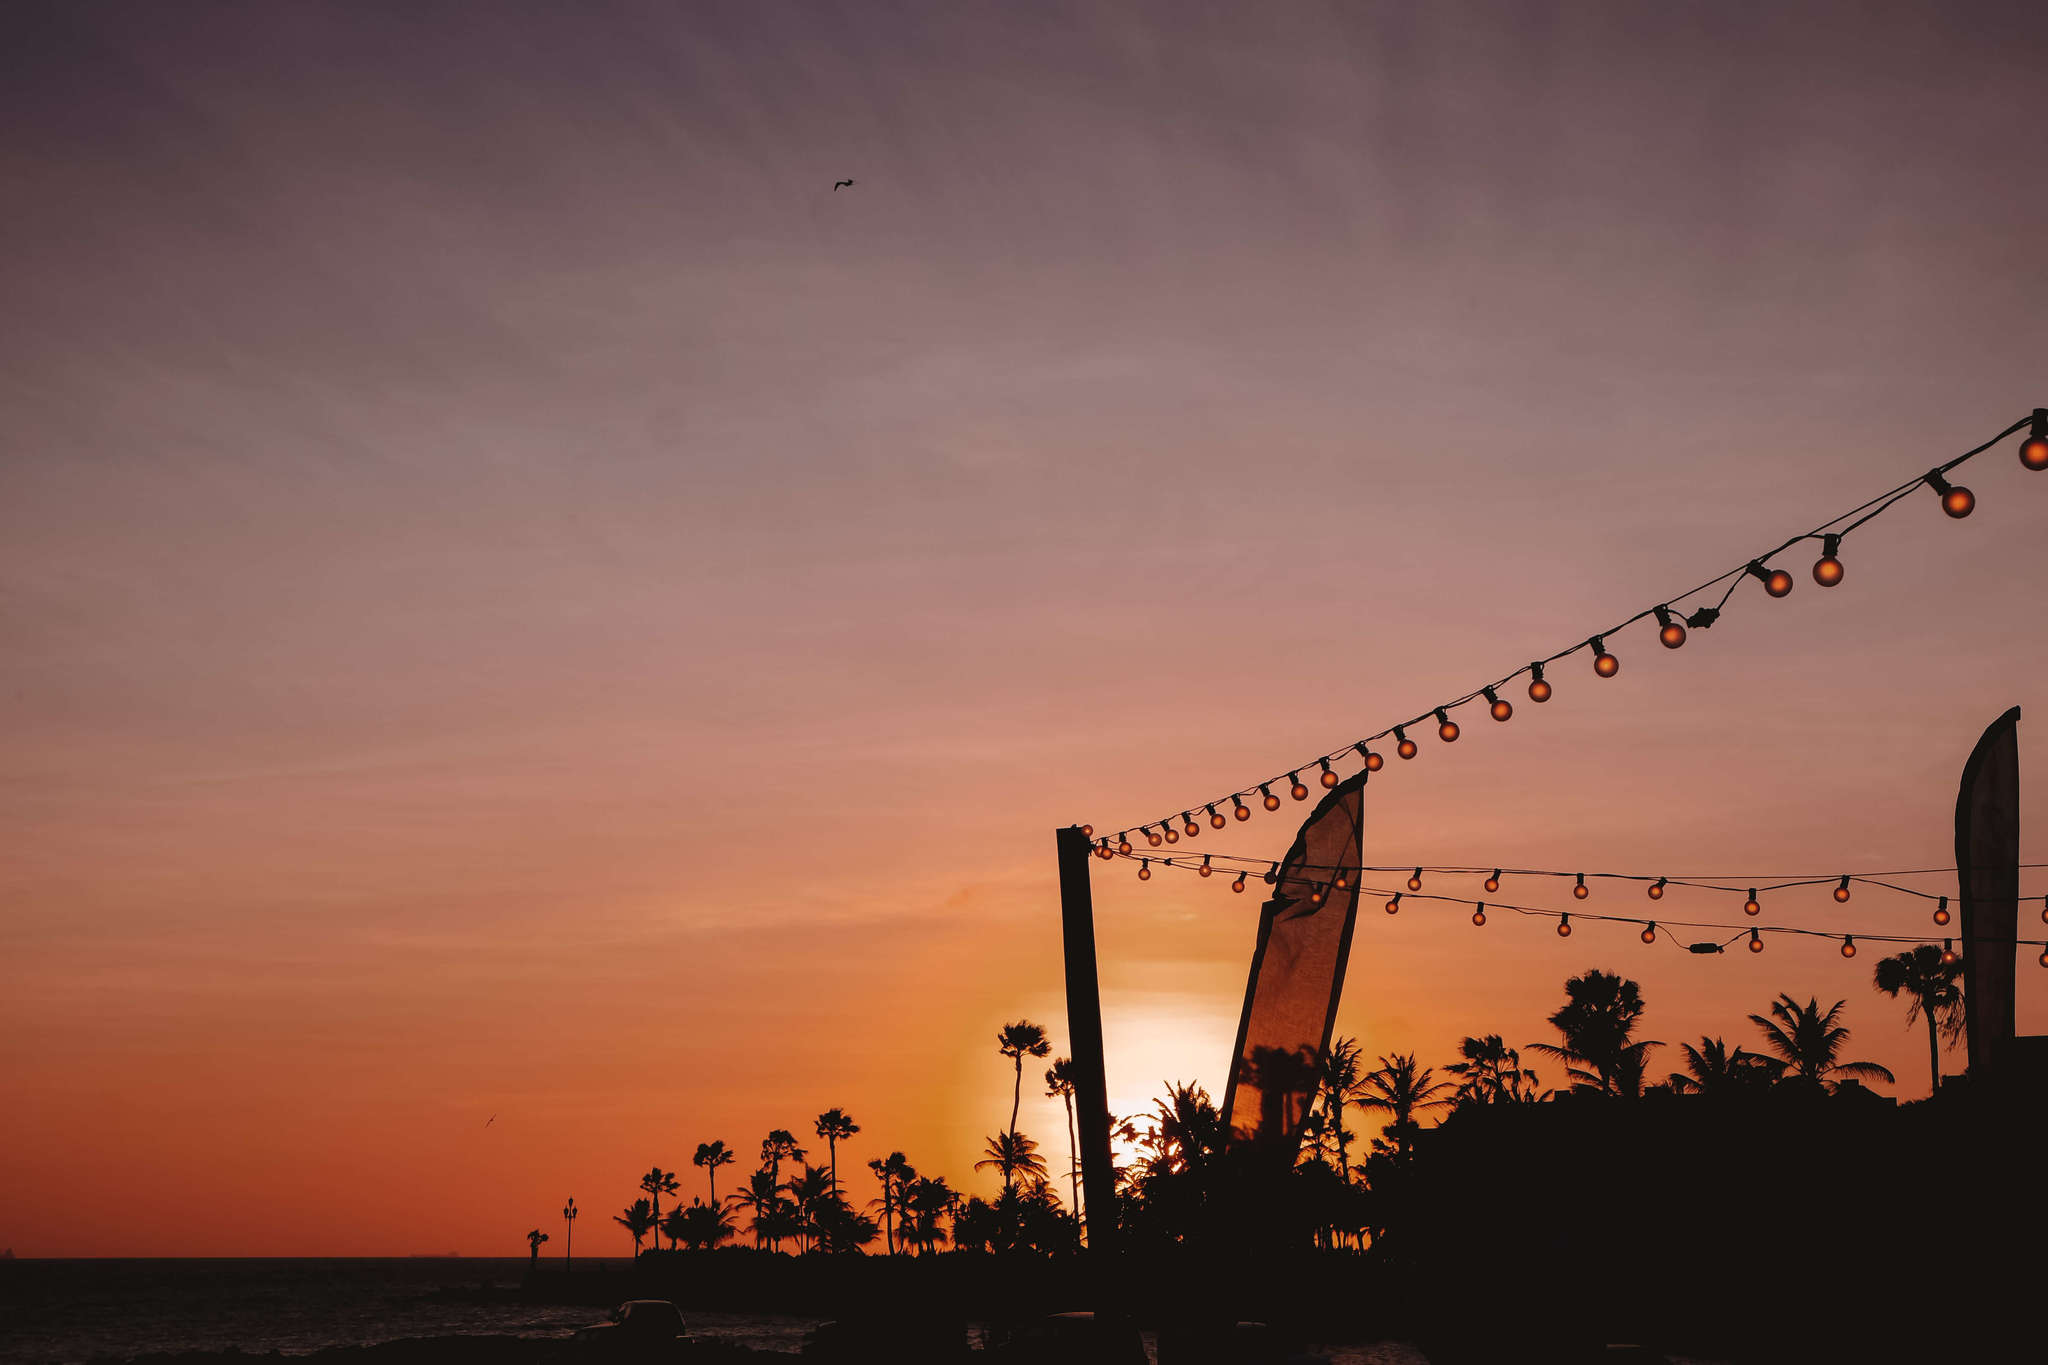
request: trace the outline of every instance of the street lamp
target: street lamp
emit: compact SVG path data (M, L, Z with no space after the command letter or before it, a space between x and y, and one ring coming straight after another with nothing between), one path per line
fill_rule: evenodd
M568 1198L562 1213L565 1223L565 1274L569 1272L573 1235L573 1223L578 1214L573 1197Z

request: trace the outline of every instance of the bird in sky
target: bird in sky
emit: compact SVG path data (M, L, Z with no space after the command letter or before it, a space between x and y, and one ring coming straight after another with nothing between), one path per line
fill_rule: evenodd
M487 1121L484 1126L488 1128L495 1120L496 1115L494 1113Z
M836 192L841 188L853 186L856 182L852 179L844 179L834 182L833 191Z

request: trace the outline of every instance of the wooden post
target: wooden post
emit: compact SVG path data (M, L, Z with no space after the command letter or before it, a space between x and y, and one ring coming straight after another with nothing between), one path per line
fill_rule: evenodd
M1109 1114L1090 880L1091 842L1078 826L1056 831L1060 876L1067 1012L1083 1174L1087 1240L1091 1258L1101 1269L1117 1248L1115 1179L1111 1161ZM1111 1311L1119 1305L1097 1303L1097 1311Z

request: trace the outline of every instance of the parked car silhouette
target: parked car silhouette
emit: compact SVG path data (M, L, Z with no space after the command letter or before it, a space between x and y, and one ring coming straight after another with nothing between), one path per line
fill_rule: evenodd
M628 1300L613 1310L608 1321L578 1329L575 1338L581 1348L609 1359L627 1358L650 1359L673 1354L687 1334L685 1320L676 1305L668 1300Z

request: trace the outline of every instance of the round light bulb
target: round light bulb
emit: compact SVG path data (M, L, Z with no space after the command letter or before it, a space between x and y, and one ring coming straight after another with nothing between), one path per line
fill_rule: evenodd
M1198 875L1205 878L1212 876L1212 871L1210 855L1204 855L1202 862L1198 869Z
M1656 922L1652 922L1645 927L1640 937L1645 944L1654 944L1656 937Z
M1589 897L1589 888L1585 885L1584 874L1577 874L1575 884L1572 891L1573 896L1577 899L1583 900Z
M1603 678L1611 678L1617 674L1620 666L1617 658L1608 652L1602 637L1594 637L1589 643L1595 652L1594 667L1596 674Z
M1385 911L1389 916L1398 913L1400 894L1398 892L1384 904Z
M1246 878L1244 873L1240 872L1233 882L1231 888L1234 893L1242 893L1246 888Z
M1375 751L1368 751L1363 761L1367 771L1376 772L1382 769L1384 762L1383 756Z
M1411 892L1420 890L1422 886L1422 869L1418 867L1407 881L1406 885Z
M1760 906L1755 888L1750 888L1743 907L1745 914L1754 917L1760 913Z
M1277 811L1281 804L1280 798L1271 792L1269 785L1263 783L1259 789L1262 794L1264 807L1269 811Z
M1476 926L1483 926L1486 922L1486 917L1483 903L1480 903L1475 909L1472 919L1472 923Z
M1782 598L1788 595L1793 589L1795 581L1792 575L1784 569L1773 569L1764 583L1767 593L1774 598Z
M1944 926L1951 922L1951 916L1948 906L1948 898L1944 896L1939 898L1937 906L1932 915L1934 923L1938 926ZM2048 910L2044 910L2044 915L2048 915Z
M1958 959L1958 955L1954 951L1951 939L1944 939L1942 952L1940 960L1945 966L1955 963Z
M1845 936L1840 952L1844 958L1853 958L1856 954L1856 950L1852 936Z
M1505 722L1512 718L1513 710L1512 704L1504 699L1496 699L1491 706L1491 713L1494 719L1499 722Z
M1668 649L1677 649L1686 642L1686 630L1684 625L1677 621L1667 607L1660 607L1655 609L1654 613L1660 625L1659 640Z
M1340 780L1331 768L1330 761L1326 758L1320 761L1321 770L1320 783L1325 789L1333 789L1338 785Z
M2024 467L2037 472L2048 468L2048 437L2034 436L2023 443L2019 450L2019 457Z
M1559 937L1569 937L1572 932L1568 914L1562 914L1556 930Z
M1251 810L1245 805L1240 797L1233 797L1233 814L1240 822L1249 820L1252 814Z
M1093 828L1092 824L1085 823L1080 827L1084 837L1092 837L1093 833Z
M1397 740L1397 753L1403 760L1411 760L1417 755L1418 747L1414 741L1407 737L1403 728L1396 726L1393 732Z
M1317 887L1311 891L1310 897L1311 903L1319 905L1323 902L1325 894L1321 887Z
M1823 555L1815 564L1812 571L1815 581L1824 587L1836 587L1843 579L1845 570L1838 556L1841 538L1839 534L1823 535Z
M1118 852L1123 855L1129 855L1132 850L1132 846L1127 836L1120 836L1118 846Z
M1141 866L1138 872L1138 879L1142 881L1151 879L1152 874L1149 865L1149 859L1145 860L1141 860Z
M1162 835L1157 831L1148 829L1145 832L1148 844L1155 848L1160 846L1162 842Z
M1539 664L1531 664L1530 669L1532 680L1528 688L1528 695L1532 701L1540 704L1548 701L1554 693L1551 684L1545 679L1543 665Z
M1334 882L1337 889L1347 889L1349 884L1347 875L1340 871L1335 875Z
M1748 946L1750 953L1762 953L1764 946L1759 931L1752 929Z
M1495 869L1484 883L1485 889L1491 893L1498 892L1500 885L1500 869Z
M1660 901L1663 897L1667 879L1659 878L1647 888L1647 893L1650 899Z
M1178 842L1180 837L1179 831L1169 823L1162 823L1162 828L1167 844L1174 844Z
M1970 515L1974 509L1976 501L1970 489L1960 486L1952 486L1942 494L1942 506L1945 513L1953 519L1961 519Z
M1445 717L1439 724L1439 735L1441 740L1445 742L1456 742L1461 732L1457 723Z
M1846 903L1851 899L1850 878L1845 875L1833 893L1833 897L1837 903Z
M1289 774L1291 783L1290 794L1294 800L1299 801L1305 800L1308 795L1308 788L1300 781L1298 772Z
M1216 806L1212 804L1206 807L1211 827L1215 829L1223 829L1226 824L1226 818L1216 810Z

